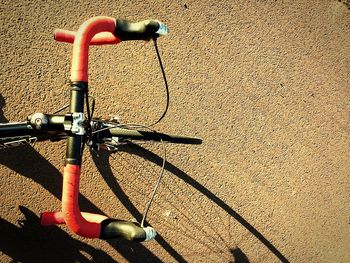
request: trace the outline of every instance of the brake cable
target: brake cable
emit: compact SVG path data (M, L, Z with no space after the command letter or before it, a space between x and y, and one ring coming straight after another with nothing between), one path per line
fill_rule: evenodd
M167 113L169 107L169 103L170 99L169 89L165 72L161 58L158 48L157 42L157 38L153 38L154 45L157 56L161 70L165 86L166 96L166 106L164 111L160 118L156 121L148 126L149 127L151 127L155 125L161 121L165 116Z
M158 48L157 42L157 38L153 38L154 44L155 49L159 63L161 70L163 78L166 95L166 105L163 113L159 119L153 123L148 125L130 124L126 124L126 126L139 126L145 128L150 129L150 127L154 126L160 122L165 116L167 113L169 107L170 101L170 94L167 80L163 64L161 58ZM102 128L98 130L93 131L92 134L101 132L102 131L112 129L117 127L121 127L118 125L114 126L111 126Z
M161 171L158 177L156 184L150 197L150 199L144 211L143 216L141 223L141 227L144 227L144 222L145 222L152 203L162 180L164 175L165 170L166 158L166 148L163 141L161 139L161 143L163 147L164 152L163 155L163 159Z
M120 127L126 128L130 129L141 128L147 129L153 132L156 132L150 128L157 124L164 118L167 113L169 107L170 95L167 80L161 58L158 48L157 43L157 38L153 38L154 44L155 49L161 70L165 86L166 96L166 105L165 109L163 113L158 120L153 123L149 125L133 124L120 124L112 125L109 127L102 128L96 131L92 131L90 126L90 136L95 133L98 133L104 130ZM145 227L144 226L145 221L153 201L162 180L165 172L166 156L166 148L162 139L160 137L160 141L163 147L163 160L160 174L159 175L155 186L151 195L150 194L150 199L145 208L141 222L141 227ZM92 114L90 116L90 109L89 105L88 96L86 96L87 111L89 123L89 125L92 118ZM93 97L92 113L94 112L95 101Z
M158 139L161 143L163 150L163 155L162 160L163 158L161 170L154 188L149 200L144 210L143 216L141 222L141 227L144 227L144 224L149 211L155 196L159 188L162 179L163 179L165 171L166 159L167 152L166 149L165 144L161 138ZM119 127L131 129L142 128L147 129L153 132L155 132L155 131L148 127L143 125L137 124L131 124L129 125L117 125L114 127Z
M155 125L161 121L165 116L167 112L168 111L170 98L168 85L165 73L160 54L158 49L157 42L157 38L153 38L155 50L157 55L162 74L165 86L166 96L166 106L164 111L160 118L155 122L147 126L139 125L126 125L129 127L135 126L136 127L142 127L150 130L153 131L153 130L149 128ZM152 203L162 180L164 175L165 170L166 158L166 148L162 139L160 137L160 141L163 147L164 152L162 160L163 159L161 171L158 177L156 184L150 197L150 199L148 203L145 208L141 222L141 227L144 227L144 224Z

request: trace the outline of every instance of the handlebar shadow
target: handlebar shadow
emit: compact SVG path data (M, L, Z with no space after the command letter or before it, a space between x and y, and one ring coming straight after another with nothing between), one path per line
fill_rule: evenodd
M56 226L42 227L39 222L39 218L30 210L23 206L19 206L19 209L25 217L25 221L20 222L19 226L0 218L0 251L12 258L13 261L29 263L35 262L116 262L113 258L105 252L76 239L60 228ZM5 166L23 176L31 179L48 191L59 200L61 199L62 179L62 175L60 171L28 144L16 147L2 150L0 154L0 164ZM130 262L135 262L133 258L132 248L150 260L150 262L161 262L160 259L141 244L118 240L119 241L107 241L117 252ZM79 201L82 210L102 214L103 212L84 196L80 194ZM2 110L5 105L5 100L0 93L0 122L4 123L8 122ZM88 258L83 254L89 254Z
M274 254L281 262L289 262L287 258L268 240L253 226L245 219L221 199L208 189L197 181L175 166L167 161L165 167L167 171L173 174L204 195L228 214L240 223L244 227ZM133 205L117 183L110 171L104 166L98 165L99 161L93 158L101 173L109 186L115 193L126 207L131 207L130 212L139 220L142 216ZM141 157L161 167L163 162L162 157L136 144L133 144L128 146L119 147L118 150L137 156ZM181 259L180 255L174 254L165 247L164 247L164 243L159 243L177 260ZM108 162L105 155L102 159ZM156 240L163 242L166 240Z
M56 226L44 227L40 226L39 217L34 217L32 211L27 221L26 225L31 225L31 228L22 229L2 219L0 221L1 236L0 241L0 250L14 259L19 258L21 262L58 262L62 260L61 253L65 254L65 262L96 262L93 260L80 261L79 250L85 251L94 258L96 257L97 261L101 260L104 262L113 262L113 259L106 253L102 251L96 250L88 245L73 238L63 230ZM43 187L53 195L60 200L61 199L62 179L62 173L29 145L12 148L6 149L0 156L0 164L4 165L25 177L30 178ZM159 258L150 251L141 243L134 243L119 239L106 241L120 254L130 262L139 262L134 260L134 255L139 254L150 260L150 262L161 262ZM80 193L79 200L80 206L83 211L90 211L95 213L104 214L102 211ZM31 253L40 254L46 260L32 260ZM44 251L41 247L42 239L46 239L45 243L50 243ZM9 235L13 231L19 235ZM23 156L21 160L17 156ZM23 230L25 232L20 234Z
M13 262L84 262L96 262L102 259L105 262L113 262L113 260L107 253L81 241L75 239L55 225L46 229L40 226L38 216L31 210L23 206L19 206L19 209L25 217L25 220L18 221L18 225L13 224L1 218L0 219L0 229L2 236L0 243L1 244L0 248L3 253L11 257Z
M1 93L0 94L0 123L7 123L8 121L5 117L3 111L3 109L6 103L5 104L5 100Z

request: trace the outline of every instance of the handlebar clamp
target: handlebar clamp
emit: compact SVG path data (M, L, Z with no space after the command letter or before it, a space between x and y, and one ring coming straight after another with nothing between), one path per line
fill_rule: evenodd
M86 133L84 124L85 118L84 114L81 112L73 112L75 113L67 114L65 115L64 124L64 129L68 131L70 131L74 134L79 135L83 135Z

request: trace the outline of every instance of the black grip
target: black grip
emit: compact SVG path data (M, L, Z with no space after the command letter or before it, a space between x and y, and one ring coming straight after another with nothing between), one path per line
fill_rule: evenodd
M144 230L139 226L131 222L113 219L105 219L105 220L101 222L101 226L100 239L104 239L123 238L128 240L139 241L145 241L146 237L146 234Z
M117 19L116 22L115 34L119 39L123 41L128 40L150 40L150 39L159 37L159 34L156 32L160 29L161 25L162 24L158 21L154 20L147 20L139 22L133 23L135 22L130 22L126 20L121 20Z

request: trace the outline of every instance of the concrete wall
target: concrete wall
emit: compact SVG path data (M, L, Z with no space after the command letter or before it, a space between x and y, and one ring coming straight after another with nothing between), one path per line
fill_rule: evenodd
M56 43L51 35L55 27L76 30L81 23L92 16L103 15L134 20L156 18L169 23L171 35L158 41L171 89L171 103L168 115L157 128L168 132L200 136L205 140L203 146L185 146L169 145L167 172L148 220L161 233L156 242L136 244L118 240L106 241L82 239L69 233L65 226L42 228L38 223L40 213L48 210L59 211L65 143L38 144L3 151L0 156L1 169L0 190L0 234L1 262L246 262L350 262L349 196L350 64L350 12L345 4L335 0L313 1L129 1L1 1L0 64L1 121L20 121L33 112L53 112L66 103L71 55L71 45ZM90 53L90 88L97 101L96 115L106 116L110 113L121 115L124 122L150 123L162 113L164 102L163 84L152 43L128 42L117 46L93 47ZM101 154L99 158L85 152L81 185L81 206L83 210L102 213L127 220L140 217L160 168L162 147L151 145L144 148L132 148L113 155Z

